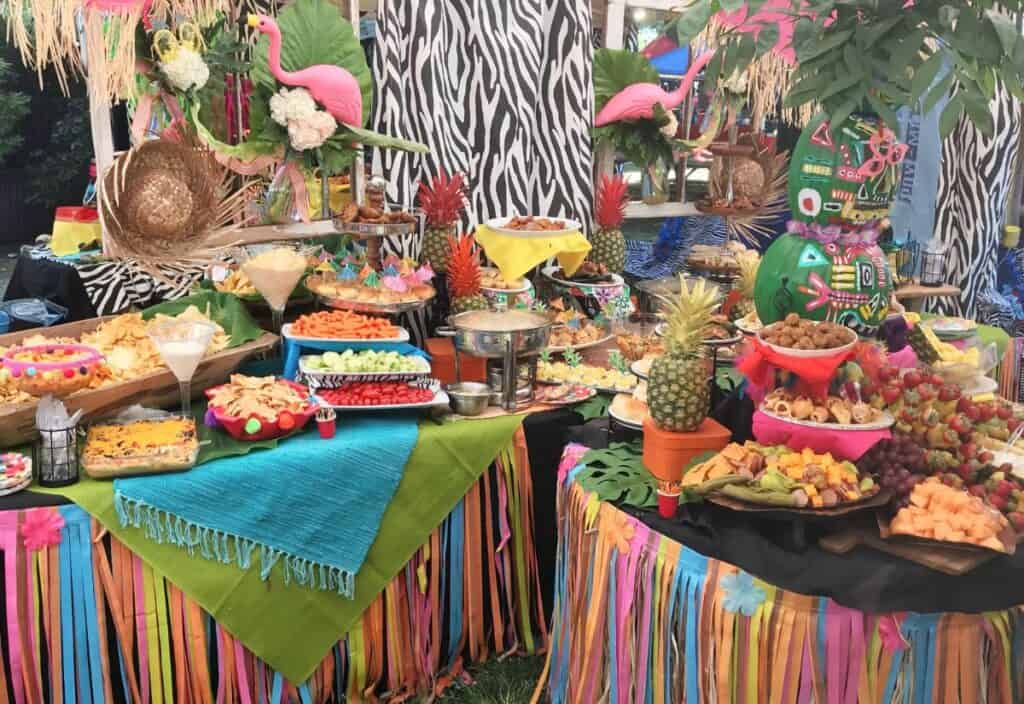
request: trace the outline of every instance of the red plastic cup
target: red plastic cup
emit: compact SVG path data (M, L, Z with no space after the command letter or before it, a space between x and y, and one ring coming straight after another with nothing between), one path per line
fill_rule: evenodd
M658 505L658 510L660 515L665 518L674 518L679 504L679 498L682 493L678 491L672 492L666 492L657 489Z
M317 425L320 436L323 439L329 439L334 437L336 432L336 419L332 419L328 420L317 420Z

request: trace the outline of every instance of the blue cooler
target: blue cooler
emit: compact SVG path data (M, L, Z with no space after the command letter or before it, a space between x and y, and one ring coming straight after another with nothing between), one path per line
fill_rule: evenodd
M7 301L0 304L0 311L6 320L7 327L11 332L41 327L49 327L65 320L68 312L66 308L50 301L36 298ZM4 319L0 319L0 323L4 323Z

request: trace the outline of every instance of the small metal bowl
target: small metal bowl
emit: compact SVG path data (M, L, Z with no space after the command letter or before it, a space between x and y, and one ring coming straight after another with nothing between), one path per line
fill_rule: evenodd
M488 406L491 392L491 388L486 384L475 382L462 382L447 385L445 389L449 396L452 410L456 413L463 416L477 416L484 412Z

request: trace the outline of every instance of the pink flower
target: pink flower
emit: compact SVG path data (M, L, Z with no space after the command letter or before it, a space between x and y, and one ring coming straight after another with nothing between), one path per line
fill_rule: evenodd
M61 532L65 524L64 519L56 508L40 508L32 510L25 511L23 523L20 528L25 548L32 551L39 550L44 547L60 545L61 537Z
M900 625L904 615L900 614L891 614L880 617L878 625L879 632L882 643L885 650L892 652L904 650L907 646L907 641L902 633Z
M558 478L560 482L563 481L568 472L577 466L581 457L590 449L581 444L574 443L569 445L565 448L558 470Z

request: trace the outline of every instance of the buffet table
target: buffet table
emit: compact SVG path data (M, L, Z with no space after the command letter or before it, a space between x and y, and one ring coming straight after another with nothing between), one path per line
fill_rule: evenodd
M993 559L966 575L953 577L861 547L841 557L812 546L801 553L788 544L786 525L708 505L684 505L674 519L663 519L655 511L602 502L576 480L585 465L586 447L574 443L567 448L559 469L559 542L555 607L552 619L548 690L553 702L589 702L606 693L609 701L852 702L1018 702L1024 687L1024 554Z
M442 689L460 675L464 660L478 661L510 652L538 652L546 642L533 528L535 499L531 474L551 475L562 446L565 428L579 422L576 413L564 410L443 423L421 420L420 436L355 585L354 598L282 580L280 566L263 582L258 569L244 570L147 539L144 528L123 527L115 512L111 484L88 480L64 489L26 491L0 499L0 544L5 555L1 700L19 702L58 701L101 701L278 701L282 690L303 701L325 701L345 694L351 702L384 694L397 700ZM225 504L244 503L245 497L226 497Z

